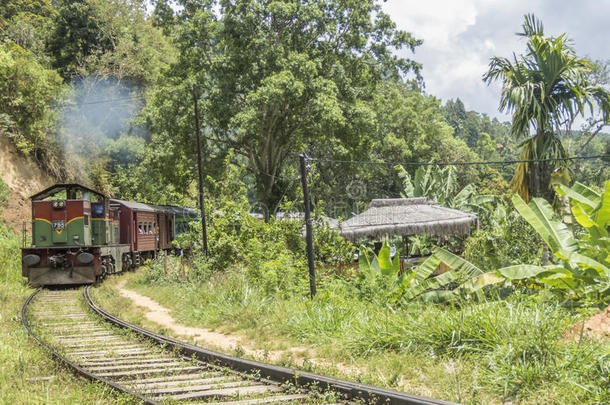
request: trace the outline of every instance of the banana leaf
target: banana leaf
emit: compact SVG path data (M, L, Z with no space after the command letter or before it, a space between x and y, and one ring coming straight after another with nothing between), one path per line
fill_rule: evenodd
M561 277L542 278L536 280L550 287L566 290L568 289L575 290L578 286L578 282L574 278L570 276L565 275Z
M467 278L471 278L484 273L483 271L471 263L460 257L442 248L437 247L434 252L433 256L435 256L452 269L459 269L462 274Z
M540 198L533 198L527 205L519 195L515 194L512 198L514 206L524 219L531 225L547 244L554 254L558 250L572 251L576 249L576 242L571 232L567 227L567 225L554 218L553 212L551 206L544 200Z
M419 265L415 270L414 283L419 284L427 278L437 269L440 264L440 260L436 255L432 255Z
M406 291L407 298L412 299L429 290L434 290L439 289L448 284L455 281L459 280L460 276L457 271L449 271L443 274L430 278L428 278L421 282L409 288L407 292Z
M359 256L358 260L359 264L359 273L358 275L360 279L364 279L365 281L370 282L374 280L376 275L372 266L368 250L364 245L361 245L359 251Z
M458 289L467 293L472 293L478 291L487 286L497 284L505 281L504 277L499 276L497 271L493 271L484 273L472 278L464 283Z
M601 199L601 196L593 190L586 186L581 183L576 182L571 188L565 185L559 185L556 190L560 195L565 195L581 204L586 205L589 213L597 208Z
M540 274L549 270L547 267L533 265L522 264L518 265L515 265L502 268L498 270L501 275L507 279L512 280L520 280L530 278L534 278Z
M572 204L571 209L573 215L578 223L585 228L589 228L596 227L597 223L593 220L581 205Z
M400 268L400 264L399 257L395 257L394 263L392 262L390 248L384 240L383 245L377 257L378 257L379 268L381 272L384 276L391 277L396 277L398 273Z
M580 267L591 268L597 271L599 275L606 278L610 278L610 269L603 264L592 258L583 254L576 252L567 251L561 250L555 254L562 259L574 264L578 265Z
M607 231L606 227L610 226L610 179L605 184L605 189L603 193L602 198L601 204L595 215L598 226Z

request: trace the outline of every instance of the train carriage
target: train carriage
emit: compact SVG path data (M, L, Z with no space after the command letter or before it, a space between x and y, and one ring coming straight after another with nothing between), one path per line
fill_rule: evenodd
M57 184L32 196L32 246L22 248L22 274L32 285L77 284L88 284L96 282L105 276L140 265L143 259L155 257L159 251L171 249L176 236L187 229L186 224L197 216L196 211L189 208L154 205L109 198L100 193L79 184Z

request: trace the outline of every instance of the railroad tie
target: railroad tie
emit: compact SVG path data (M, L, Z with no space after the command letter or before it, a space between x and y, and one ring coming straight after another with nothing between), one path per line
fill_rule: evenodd
M165 400L170 399L178 401L179 400L201 399L208 398L214 398L231 397L258 394L263 394L283 391L280 387L274 385L259 384L255 385L252 385L228 388L214 389L210 389L198 391L194 391L184 394L182 394L156 397L158 399Z

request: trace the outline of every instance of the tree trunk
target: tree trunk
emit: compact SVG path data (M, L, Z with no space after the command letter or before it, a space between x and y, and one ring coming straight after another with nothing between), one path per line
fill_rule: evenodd
M552 204L554 196L554 191L550 188L551 180L551 165L547 162L531 162L529 169L529 192L532 197L538 197L543 198L550 204ZM546 156L545 150L547 147L547 137L552 136L544 132L544 129L541 129L536 136L534 151L531 156L531 159L536 160L544 159Z

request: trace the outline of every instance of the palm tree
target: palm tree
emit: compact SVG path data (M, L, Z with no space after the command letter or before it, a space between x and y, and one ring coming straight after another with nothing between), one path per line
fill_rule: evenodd
M482 78L488 84L497 80L502 82L502 90L499 110L512 112L512 121L511 132L522 144L521 160L544 160L536 163L519 163L511 183L514 190L527 202L532 196L543 197L550 203L554 195L550 185L552 171L559 170L567 172L565 161L547 159L565 158L566 154L559 137L559 131L563 128L568 128L577 116L585 114L588 109L592 113L595 108L599 108L605 121L610 120L610 93L600 86L594 86L590 80L592 65L588 60L577 56L565 34L555 37L545 37L542 23L532 13L524 17L523 32L516 35L527 38L527 52L519 56L513 55L512 59L497 57L491 59L488 72Z

